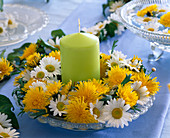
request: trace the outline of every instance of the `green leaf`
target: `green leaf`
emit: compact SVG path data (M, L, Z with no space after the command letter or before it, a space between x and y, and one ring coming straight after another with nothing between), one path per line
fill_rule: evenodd
M55 30L51 32L51 36L54 38L56 38L58 36L60 38L63 36L65 36L65 33L60 29L56 30Z
M109 4L104 4L102 5L103 11L103 15L106 17L105 11L108 6L109 8Z
M121 84L124 86L124 85L130 81L133 81L130 79L132 75L131 74L129 75L126 74L126 78L123 80Z
M1 58L5 57L4 56L4 53L7 51L5 49L1 52L0 57Z
M48 114L45 109L32 109L39 112L35 113L32 113L31 116L34 116L34 119L38 118L40 116Z
M106 24L105 28L107 32L107 35L111 37L114 37L115 35L115 30L117 30L117 25L115 23L111 22L110 24Z
M16 61L16 64L19 65L21 64L21 60L20 60L19 56L22 56L23 52L26 47L30 47L28 46L32 43L26 43L24 44L19 48L13 50L15 51L9 54L8 55L7 60L11 62Z
M3 9L3 0L0 0L0 10L2 13Z
M8 119L11 119L11 123L14 128L19 129L19 125L17 119L15 115L11 110L11 107L14 111L14 108L10 100L8 100L10 99L5 96L0 94L0 112L2 113L6 113L4 114L8 115Z
M112 55L115 48L116 47L117 47L116 43L119 41L117 40L118 41L114 41L112 47L111 53Z
M52 51L58 50L58 48L55 48L51 46L46 44L42 39L38 39L37 42L37 44L39 47L37 51L43 54L44 52L45 54L45 48L48 49L50 49ZM48 53L47 52L47 54L48 54Z
M112 99L112 96L110 95L105 95L105 97L99 100L102 101L108 101Z

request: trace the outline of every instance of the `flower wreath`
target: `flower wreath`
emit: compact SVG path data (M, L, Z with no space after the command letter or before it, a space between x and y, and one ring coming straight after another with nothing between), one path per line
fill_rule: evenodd
M142 60L137 56L135 56L131 59L127 59L126 56L119 51L115 51L116 41L114 43L109 55L102 53L100 55L100 80L95 79L86 81L80 81L75 84L71 81L65 84L62 83L61 76L60 54L59 45L52 47L43 42L40 38L36 43L27 43L17 50L15 49L13 53L9 54L8 59L13 60L21 67L25 68L15 79L14 85L18 87L13 91L13 95L16 99L21 108L21 113L30 112L35 118L41 116L46 117L50 116L63 118L65 121L75 123L83 123L87 124L92 123L104 123L108 127L124 127L124 125L128 126L128 122L132 120L131 110L138 111L138 106L144 106L149 101L150 97L156 94L159 90L159 82L150 76L152 72L157 71L154 67L151 73L148 74L142 63ZM52 31L52 37L51 42L55 41L57 37L60 38L65 35L62 30ZM21 49L23 52L21 55Z

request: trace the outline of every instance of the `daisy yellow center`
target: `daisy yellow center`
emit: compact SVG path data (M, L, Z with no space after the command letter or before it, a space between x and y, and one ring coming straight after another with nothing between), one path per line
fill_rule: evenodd
M3 33L3 29L4 28L0 27L0 33Z
M142 21L147 22L151 21L151 19L150 18L146 18Z
M159 12L166 12L166 10L162 9L160 9Z
M105 25L102 24L98 27L101 28Z
M100 117L100 113L99 109L95 107L93 110L93 112L96 116L97 114L97 118Z
M37 73L36 77L40 79L44 78L45 74L43 71L41 71Z
M8 22L9 25L12 25L12 20L9 19Z
M88 33L93 34L92 32L88 32Z
M123 113L121 108L114 108L112 111L112 117L116 119L120 119L122 117Z
M154 28L148 28L148 31L154 31Z
M134 91L137 95L138 97L138 101L140 98L140 93L138 91Z
M64 109L65 104L62 102L58 102L57 104L57 108L59 111L63 111Z
M112 62L111 65L113 67L119 65L115 62Z
M123 61L123 59L121 58L119 58L119 61Z
M170 30L168 30L168 34L170 34Z
M6 138L10 137L7 133L3 132L1 132L0 135L1 136L4 138Z
M49 72L51 72L55 71L55 67L52 65L48 65L44 68Z

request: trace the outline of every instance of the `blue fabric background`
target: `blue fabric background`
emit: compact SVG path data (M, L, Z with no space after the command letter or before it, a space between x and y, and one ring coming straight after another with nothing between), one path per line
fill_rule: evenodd
M157 71L151 75L154 77L157 76L162 86L159 93L156 96L156 101L154 102L154 106L150 108L148 112L132 122L129 123L129 126L124 128L125 129L109 128L104 130L88 132L78 132L57 128L52 127L47 124L41 124L36 120L30 119L25 113L22 117L18 117L19 125L20 123L20 128L19 132L21 133L21 138L43 138L66 137L105 137L120 138L118 137L125 138L158 138L160 137L169 104L169 95L167 87L167 83L170 82L170 63L169 61L170 55L167 53L164 54L162 59L156 62L148 62L147 59L148 54L151 52L149 45L149 42L143 39L138 37L129 31L127 29L121 36L117 36L106 41L101 43L100 47L101 51L108 54L108 50L110 50L113 42L113 40L119 40L116 50L120 50L130 58L136 55L143 59L144 64L149 71L152 67L156 67ZM93 25L98 21L104 20L104 18L101 12L102 10L101 5L104 1L98 2L92 2L88 1L81 4L64 22L59 28L62 28L66 34L78 32L78 17L81 21L81 26L89 27ZM0 89L0 93L4 94L10 97L10 98L14 104L14 101L11 96L11 94L14 88L13 85L14 76ZM19 109L15 106L16 109L15 112L17 115L19 113ZM41 33L43 34L43 30Z

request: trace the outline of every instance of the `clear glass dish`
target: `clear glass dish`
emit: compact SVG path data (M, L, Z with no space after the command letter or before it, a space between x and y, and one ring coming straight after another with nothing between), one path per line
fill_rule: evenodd
M15 44L24 40L29 36L27 35L32 35L38 31L42 30L42 28L43 28L48 24L49 20L47 14L40 10L35 8L24 5L16 4L8 4L4 5L4 10L5 14L11 14L15 19L18 24L18 27L14 29L7 29L7 34L4 36L0 36L0 47L3 46L5 46Z
M132 32L141 37L148 40L150 43L151 48L153 53L148 56L148 60L151 61L157 61L162 55L164 50L165 51L170 52L170 34L164 34L160 32L154 32L148 31L142 28L136 21L137 16L136 15L137 11L139 11L145 7L154 4L156 4L161 7L162 6L168 8L166 9L170 9L170 1L168 0L135 0L126 4L120 9L118 13L121 21L127 29L128 29Z
M41 123L47 123L52 126L54 127L58 127L71 130L76 131L92 131L99 130L107 128L106 125L107 124L99 123L82 124L77 123L73 123L65 121L63 118L55 117L51 116L47 117L40 116L42 117L38 117L37 120ZM148 102L144 105L143 106L139 105L138 106L139 111L134 112L134 110L129 110L128 112L132 114L132 120L135 120L136 119L141 115L147 112L150 107L152 107L153 103L155 99L155 96L151 96ZM17 106L21 108L22 103L21 102L19 106L16 96L14 94L14 99L16 103ZM30 118L34 118L31 115L31 113L28 113L28 115Z

